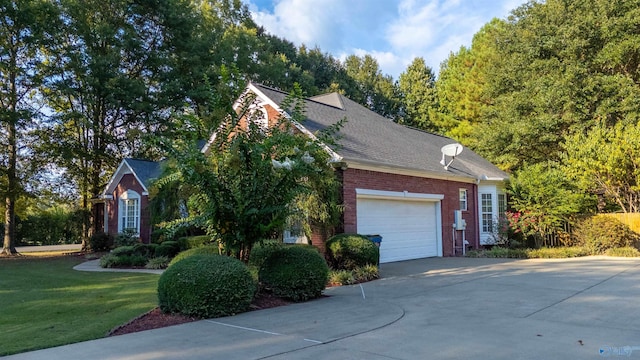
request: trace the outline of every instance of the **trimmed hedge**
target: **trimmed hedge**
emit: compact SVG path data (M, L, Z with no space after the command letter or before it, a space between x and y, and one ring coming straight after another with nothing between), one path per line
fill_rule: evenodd
M338 269L351 270L368 265L377 265L379 261L379 248L365 236L357 234L339 234L330 238L326 243L326 253L328 262L333 269Z
M593 255L603 254L609 249L627 247L638 247L639 241L639 236L635 233L626 225L614 218L596 215L586 219L581 222L575 231L575 235L580 244L588 248Z
M180 313L190 316L205 318L233 315L248 310L255 293L255 285L247 267L239 260L225 256L200 254L191 256L180 261L169 267L161 276L158 283L158 296L160 309L166 313Z
M259 270L259 279L266 289L270 290L274 295L295 301L304 301L319 297L327 284L329 270L325 261L317 251L308 247L296 246L284 246L276 250L265 260Z
M182 260L195 255L219 255L219 247L212 245L208 246L190 249L179 253L173 258L169 264L171 266L176 263Z

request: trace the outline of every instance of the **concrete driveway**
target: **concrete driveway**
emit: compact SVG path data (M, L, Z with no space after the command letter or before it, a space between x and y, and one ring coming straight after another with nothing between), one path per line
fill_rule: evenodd
M640 358L640 260L599 257L561 260L512 260L437 258L381 265L383 279L361 285L327 289L325 298L307 303L242 314L234 317L207 320L161 329L114 337L12 356L7 359L263 359L578 359L627 356Z

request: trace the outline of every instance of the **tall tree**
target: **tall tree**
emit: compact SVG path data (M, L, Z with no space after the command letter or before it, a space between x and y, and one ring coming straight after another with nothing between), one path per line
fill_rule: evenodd
M437 107L437 101L435 87L435 76L431 68L427 66L423 58L417 57L413 61L404 72L399 75L398 88L400 95L401 111L401 116L397 122L435 132L441 131L440 123L438 124L435 116L435 112Z
M571 176L577 186L584 192L590 194L598 194L607 202L614 205L615 210L627 213L640 211L640 125L619 123L610 128L602 123L589 130L586 134L578 133L568 137L565 143L566 154L564 171Z
M619 122L637 121L640 114L640 66L640 28L636 25L640 11L640 0L607 1L599 0L588 2L577 0L549 0L544 2L533 1L524 5L513 12L504 30L498 33L495 39L498 56L495 61L487 64L486 79L487 94L492 103L483 113L481 128L473 133L477 150L506 169L518 169L526 162L532 163L559 159L562 153L562 144L566 135L584 131L602 120L609 126Z
M0 136L2 147L0 154L2 181L1 189L5 199L4 234L3 246L0 254L15 254L16 208L16 201L23 188L19 172L20 156L26 154L26 149L21 150L26 132L30 129L32 121L38 114L37 98L44 75L43 67L49 57L45 49L46 45L51 45L52 39L47 29L55 28L54 8L50 2L34 0L8 1L2 0L0 4L0 124L3 130Z
M485 25L475 34L470 48L462 47L457 53L453 53L442 63L436 86L440 110L440 123L447 135L452 137L466 145L471 146L471 137L476 127L482 120L482 114L491 103L491 99L487 95L486 87L488 66L494 62L500 60L496 47L496 38L504 28L505 22L498 19L494 19Z
M106 174L112 171L123 156L145 154L143 134L153 132L166 117L172 106L182 106L185 98L167 92L161 81L170 67L171 45L177 41L186 41L176 27L186 23L177 15L190 13L189 8L183 8L180 2L167 0L132 2L123 0L95 1L60 0L59 4L64 28L60 35L62 44L55 54L56 74L48 83L47 101L54 113L50 127L43 134L43 150L50 154L77 186L83 209L89 209L91 199L100 194L106 182ZM85 219L85 238L90 230L89 219Z
M383 75L375 58L369 55L362 57L351 55L345 61L344 65L346 70L346 74L353 79L355 87L353 88L345 89L345 94L353 100L383 116L393 119L397 117L398 104L396 90L391 76Z

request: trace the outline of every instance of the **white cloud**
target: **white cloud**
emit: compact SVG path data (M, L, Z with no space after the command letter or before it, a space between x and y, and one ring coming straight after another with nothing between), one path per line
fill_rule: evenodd
M397 1L377 0L274 0L272 9L260 9L255 5L249 4L255 21L266 28L269 32L293 42L297 45L305 44L309 47L318 46L322 51L331 53L342 60L352 53L361 56L368 54L376 58L383 73L392 75L396 79L416 57L423 57L428 65L437 73L441 62L447 58L450 52L456 52L462 45L469 46L473 36L482 26L494 17L505 18L510 10L525 2L525 0L405 0Z

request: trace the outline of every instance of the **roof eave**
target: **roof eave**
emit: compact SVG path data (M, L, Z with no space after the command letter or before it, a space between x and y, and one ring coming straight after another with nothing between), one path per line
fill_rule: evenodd
M477 183L477 179L469 176L461 176L452 174L448 175L440 173L405 167L396 166L387 164L382 164L373 161L349 159L344 159L343 162L347 167L343 169L349 168L397 174L418 177L442 180L470 183Z

